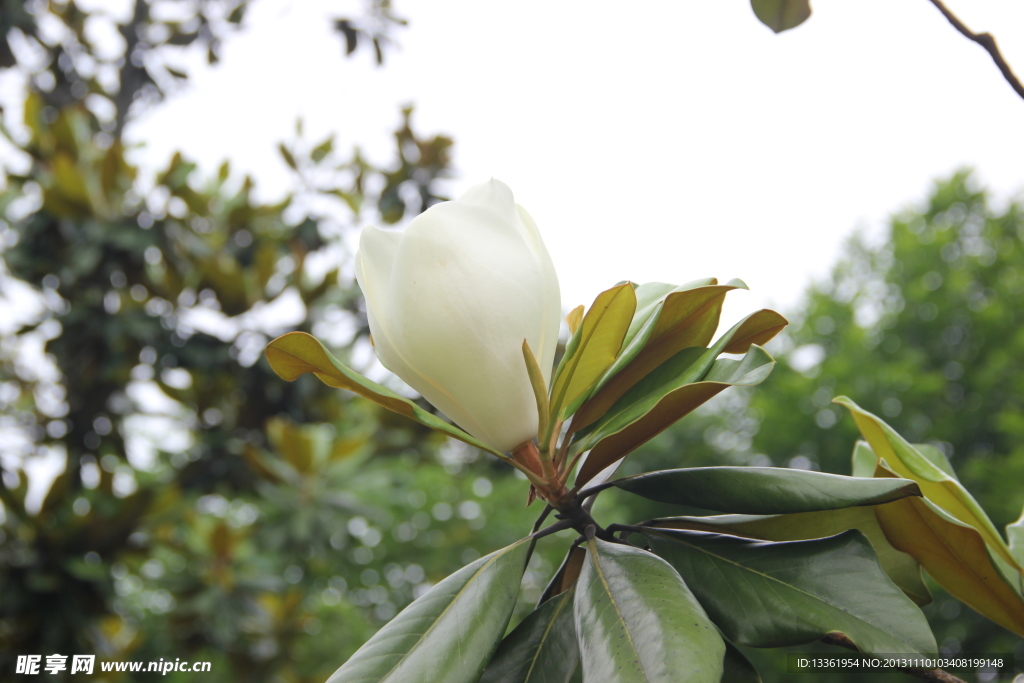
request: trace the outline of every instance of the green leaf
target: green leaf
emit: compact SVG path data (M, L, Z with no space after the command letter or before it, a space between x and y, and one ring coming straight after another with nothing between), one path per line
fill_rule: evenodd
M574 586L582 569L586 554L581 547L573 545L568 551L563 561L545 589L539 601L540 605L555 597L562 594Z
M1019 564L1024 565L1024 510L1019 519L1012 524L1006 526L1006 531L1010 550L1013 555Z
M574 436L573 453L593 449L576 478L576 486L583 485L598 473L730 386L753 386L764 380L774 367L775 360L760 347L754 345L742 360L714 360L728 341L728 335L711 349L686 349L665 363L658 372L647 376L631 389L595 424Z
M549 434L550 406L546 383L544 379L543 372L526 339L524 339L522 345L522 351L531 386L534 392L538 414L538 440L546 439Z
M480 683L565 683L570 680L579 662L579 657L573 612L574 592L570 590L544 603L522 621L511 634L504 638L480 679Z
M747 287L741 280L734 280L725 285L720 286L713 279L685 284L665 292L668 286L660 282L637 287L638 307L625 337L622 350L615 362L598 381L593 394L574 416L572 431L578 431L599 419L614 403L639 381L683 349L691 347L706 347L710 342L718 326L724 298L729 291Z
M431 683L438 681L449 683L476 683L502 637L514 607L530 542L524 539L515 544L486 556L461 569L439 583L405 609L380 630L328 679L328 683Z
M922 612L883 573L871 545L859 531L853 530L825 539L772 543L706 532L650 529L644 532L655 552L669 561L679 572L715 622L732 642L757 647L777 647L809 643L833 632L842 632L865 653L935 653L937 646Z
M812 11L808 0L751 0L752 9L759 20L765 25L777 33L799 26L810 17Z
M763 345L772 339L788 325L788 320L778 313L769 309L762 309L745 318L735 330L730 333L730 339L723 349L722 353L737 354L746 353L752 345Z
M921 496L917 483L908 480L861 478L786 468L717 466L669 470L641 474L614 481L615 487L658 502L696 507L724 512L754 514L781 514L828 510L889 502L908 496Z
M725 683L762 683L762 679L754 666L738 648L727 640L723 639L726 647L726 651L723 663L724 672L721 680Z
M873 477L878 460L877 456L866 441L858 440L855 445L852 457L852 476L859 477Z
M297 165L293 154L283 143L279 143L278 148L279 152L286 163L292 170L297 170Z
M582 324L567 347L556 374L552 389L551 411L562 420L574 411L586 398L595 383L612 364L618 354L636 307L636 299L632 284L627 282L600 293L582 320Z
M423 425L503 458L503 454L487 446L459 428L418 407L415 403L360 375L341 363L314 336L301 332L290 332L270 342L265 351L266 356L274 372L285 381L293 381L304 374L312 373L328 386L350 390L386 408L416 421Z
M946 456L941 450L930 444L911 444L917 451L950 477L958 481L958 478L950 462Z
M853 455L853 476L873 476L878 458L868 443L864 441L858 441L855 447ZM911 444L916 450L933 464L952 478L958 479L948 459L939 449L929 444Z
M919 606L930 604L932 597L922 578L920 565L913 557L894 548L887 539L876 518L875 508L867 505L833 510L777 515L727 515L700 517L676 517L657 520L651 525L660 528L670 528L721 533L769 541L789 541L808 540L829 537L855 528L866 536L876 553L880 566L894 583Z
M665 561L638 548L591 539L588 543L587 558L577 585L574 609L584 680L606 683L705 683L717 683L722 680L725 645L716 628L681 578Z
M680 323L687 322L693 338L698 341L703 334L706 338L703 344L691 344L706 346L717 327L721 304L726 293L737 286L732 283L724 287L709 289L709 286L718 285L714 277L677 286L664 283L647 283L636 286L637 308L623 342L623 352L613 368L601 379L601 385L636 356L653 337L654 341L676 328L683 329ZM712 325L702 325L700 331L693 329L698 318L694 314L698 309L703 309ZM708 299L718 302L718 306L705 306ZM659 329L660 334L654 337L655 329Z
M918 481L925 498L958 520L977 529L989 547L1023 575L1024 571L1010 552L1008 546L982 508L966 489L940 465L936 464L903 438L880 418L862 409L849 398L842 396L832 401L846 407L852 414L860 431L875 453L897 476ZM946 468L952 469L943 456Z
M334 136L331 135L311 151L311 159L315 162L320 162L333 150L334 140Z
M927 499L908 498L875 508L880 527L893 547L914 557L929 574L951 594L989 619L1024 637L1024 603L1019 586L1009 582L989 554L990 549L977 529L956 519ZM896 476L880 463L876 477Z

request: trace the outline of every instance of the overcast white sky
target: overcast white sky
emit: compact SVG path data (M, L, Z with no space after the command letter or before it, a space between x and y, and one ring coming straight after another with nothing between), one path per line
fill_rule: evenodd
M148 143L141 158L160 165L178 148L212 172L224 157L255 176L262 196L275 197L291 187L275 143L289 136L299 115L313 138L335 131L342 148L358 142L380 161L386 160L400 103L415 102L418 130L451 134L456 139L453 195L492 176L506 182L537 221L560 274L565 306L589 303L597 292L620 280L681 282L705 276L744 278L754 292L734 298L733 316L769 302L788 309L810 278L826 274L846 236L856 228L876 231L890 213L925 197L932 179L969 164L999 198L1024 188L1024 102L1013 93L983 49L959 35L927 0L817 0L811 20L793 31L776 36L755 19L746 0L700 3L677 0L637 3L566 0L396 2L398 12L411 21L383 68L375 68L368 50L346 60L328 19L358 11L358 4L318 1L259 0L245 20L245 32L227 42L220 66L195 71L190 88L134 125L129 134ZM947 3L974 31L992 30L1011 64L1024 77L1024 3L1013 0L951 0Z
M969 164L999 199L1024 189L1024 107L983 50L958 34L927 0L814 0L814 16L803 26L777 37L755 19L746 0L617 2L572 0L484 2L477 0L397 0L397 10L411 22L380 69L366 50L346 60L330 19L358 13L360 2L258 0L246 19L243 33L228 40L218 67L193 67L190 86L130 128L129 137L146 143L137 159L154 170L179 149L212 174L224 158L257 179L259 195L269 200L291 190L291 180L275 148L301 116L313 140L336 132L340 149L358 143L378 161L387 161L400 104L416 103L418 131L453 135L458 175L448 189L453 196L492 176L505 181L537 221L559 271L565 308L591 301L597 292L621 280L683 282L701 277L744 278L753 289L726 305L727 321L764 304L790 310L810 279L826 275L845 238L857 228L877 235L889 214L925 197L933 180ZM1017 0L947 0L947 4L974 30L994 32L1010 64L1024 78L1024 3ZM85 6L128 6L123 0L82 0ZM49 483L38 479L35 494L41 495Z

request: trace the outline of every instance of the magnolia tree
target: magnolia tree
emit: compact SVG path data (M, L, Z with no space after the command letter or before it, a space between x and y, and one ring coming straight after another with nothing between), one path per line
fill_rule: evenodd
M511 683L571 681L672 682L760 681L759 674L735 645L772 648L823 641L870 655L900 655L899 669L928 680L959 681L927 659L939 650L920 606L931 600L921 569L960 600L1012 632L1024 637L1024 518L1007 528L1008 543L962 485L939 449L909 443L882 421L843 396L835 401L848 409L865 439L853 447L853 476L766 467L716 467L664 470L615 479L615 469L629 453L728 387L759 385L775 365L762 346L787 326L784 317L767 309L753 313L716 338L724 296L745 283L707 279L681 285L620 283L566 316L571 338L555 365L561 314L557 276L534 221L502 183L493 180L420 214L403 232L364 229L356 264L377 357L453 422L348 369L308 333L292 332L273 341L265 352L276 373L289 382L308 372L333 387L351 390L393 411L492 454L521 472L528 482L528 504L539 498L545 509L520 541L472 562L436 585L395 617L335 672L329 683L421 681ZM538 538L562 532L566 556L532 613L506 635L522 576ZM597 494L613 487L648 499L718 514L639 520L598 520L590 513ZM1006 668L1008 662L972 662L969 667Z

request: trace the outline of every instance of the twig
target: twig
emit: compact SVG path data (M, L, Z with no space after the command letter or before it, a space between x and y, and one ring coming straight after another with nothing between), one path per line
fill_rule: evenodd
M533 533L532 536L534 540L536 540L558 532L564 530L569 529L573 527L573 521L568 519L564 519L550 525L542 530Z
M1006 80L1017 94L1024 100L1024 87L1014 74L999 50L993 36L988 33L974 33L965 25L945 6L941 0L929 0L961 34L980 45L988 52Z
M613 479L610 481L605 481L589 488L584 488L580 493L580 500L585 501L592 496L599 494L606 488L610 488L619 482L621 479Z
M930 681L936 683L966 683L965 681L941 669L926 669L897 667L897 670L925 681ZM859 648L849 638L842 634L836 633L830 633L820 640L826 644L835 645L858 652Z
M539 517L536 522L533 528L531 533L535 533L539 530L541 526L553 509L550 505L546 505L544 509Z

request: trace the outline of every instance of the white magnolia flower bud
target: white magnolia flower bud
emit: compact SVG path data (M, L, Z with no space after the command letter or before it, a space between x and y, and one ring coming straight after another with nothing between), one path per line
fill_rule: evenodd
M366 298L370 329L377 354L382 363L467 432L499 451L507 452L538 435L537 407L522 354L522 342L526 338L549 382L560 323L560 294L556 272L532 217L516 203L508 186L493 179L470 189L460 199L435 205L414 219L404 231L384 231L370 226L362 231L356 262L356 278Z

